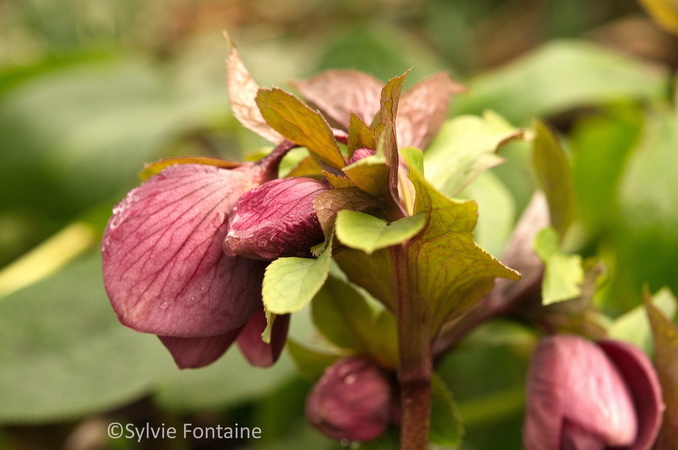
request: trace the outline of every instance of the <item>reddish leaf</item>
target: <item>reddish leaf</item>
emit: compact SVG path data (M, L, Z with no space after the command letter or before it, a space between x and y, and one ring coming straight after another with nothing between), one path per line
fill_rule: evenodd
M452 94L463 92L464 88L452 80L447 73L440 73L430 77L416 85L411 89L404 93L400 100L396 126L398 143L400 147L414 146L422 149L426 147L446 119Z
M398 204L398 170L399 162L398 145L396 137L396 118L402 86L409 71L404 74L389 81L382 90L380 107L376 124L374 130L379 149L383 151L386 165L389 169L388 184L388 188L394 203Z
M379 102L382 83L371 76L354 70L330 70L317 75L307 80L302 80L291 83L301 94L304 98L318 106L325 114L343 128L348 130L350 114L353 113L365 123L370 123L379 108Z
M252 77L242 61L236 47L227 36L230 46L230 51L226 61L227 81L227 86L231 109L234 115L242 125L258 134L273 143L278 144L282 142L284 138L267 124L258 108L255 100L259 87Z

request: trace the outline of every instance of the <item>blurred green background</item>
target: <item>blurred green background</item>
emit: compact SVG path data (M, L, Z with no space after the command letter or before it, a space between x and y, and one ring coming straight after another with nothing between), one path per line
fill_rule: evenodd
M285 85L287 80L309 76L323 69L351 67L368 72L385 81L413 67L408 84L445 69L470 89L455 99L450 116L495 110L515 126L527 126L538 116L558 131L571 157L579 215L568 249L603 260L609 270L595 300L613 316L637 306L643 282L653 291L667 285L677 292L678 232L678 128L675 107L675 71L678 64L678 39L660 28L634 0L154 0L0 0L0 448L20 449L235 448L342 448L305 425L302 408L311 382L299 377L287 355L271 370L251 369L234 349L209 369L179 372L155 337L136 333L119 325L103 291L98 242L113 205L137 183L142 164L170 155L204 154L239 160L266 144L238 125L229 110L224 80L224 60L228 50L222 31L227 30L260 86ZM467 427L463 449L520 448L523 378L534 336L516 325L498 322L479 329L440 365L440 373L452 388ZM481 223L496 254L534 188L523 144L506 148L507 164L492 170L493 178L469 192L480 197ZM110 422L132 423L260 426L263 439L237 442L108 439L105 428ZM293 319L292 336L302 341L314 332L306 313Z

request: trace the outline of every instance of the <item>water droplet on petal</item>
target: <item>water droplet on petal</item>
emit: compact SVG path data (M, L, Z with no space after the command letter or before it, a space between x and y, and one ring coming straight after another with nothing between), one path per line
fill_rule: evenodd
M165 310L163 309L167 309L169 305L167 301L163 301L159 306L159 308Z

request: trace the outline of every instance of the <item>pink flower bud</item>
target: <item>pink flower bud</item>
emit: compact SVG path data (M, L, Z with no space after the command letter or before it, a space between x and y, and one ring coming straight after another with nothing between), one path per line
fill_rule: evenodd
M321 182L308 178L284 178L268 182L246 193L236 202L228 222L228 231L223 244L223 251L230 256L242 256L255 259L271 260L283 256L311 257L311 246L323 242L324 236L313 206L314 196L328 189Z
M392 393L390 384L384 372L369 359L358 357L348 357L340 360L328 368L309 394L306 406L306 416L309 422L322 432L334 438L361 441L366 441L374 439L382 434L386 428L391 417L392 403Z
M560 449L601 449L612 447L638 450L649 449L656 436L660 424L663 407L656 373L643 353L628 344L619 342L605 341L598 344L573 335L557 335L543 339L536 349L529 372L527 390L527 408L524 427L524 445L527 450Z
M373 155L375 154L375 151L371 149L365 148L359 148L354 151L349 161L349 164L352 164L360 160Z

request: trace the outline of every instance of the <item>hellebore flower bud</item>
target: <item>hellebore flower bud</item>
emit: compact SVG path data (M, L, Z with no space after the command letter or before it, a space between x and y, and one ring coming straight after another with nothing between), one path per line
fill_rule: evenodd
M236 203L228 220L228 231L223 244L223 251L230 256L242 256L254 259L271 260L283 256L311 257L311 246L323 242L324 236L313 206L314 197L328 188L320 182L309 178L283 178L268 182L246 193Z
M392 401L392 393L390 384L384 372L369 359L358 357L348 357L340 360L328 368L309 394L306 405L306 416L309 422L320 431L333 438L363 441L375 439L383 433L387 426L391 417Z
M524 445L527 450L560 449L588 450L612 447L637 450L645 450L650 448L658 432L664 406L661 399L660 385L656 374L648 359L641 351L626 343L612 341L592 342L580 337L571 335L557 335L543 339L536 349L528 375L527 396L527 408L524 427Z
M354 163L360 160L373 155L375 154L375 151L371 149L367 148L359 148L354 151L349 161L349 165Z

